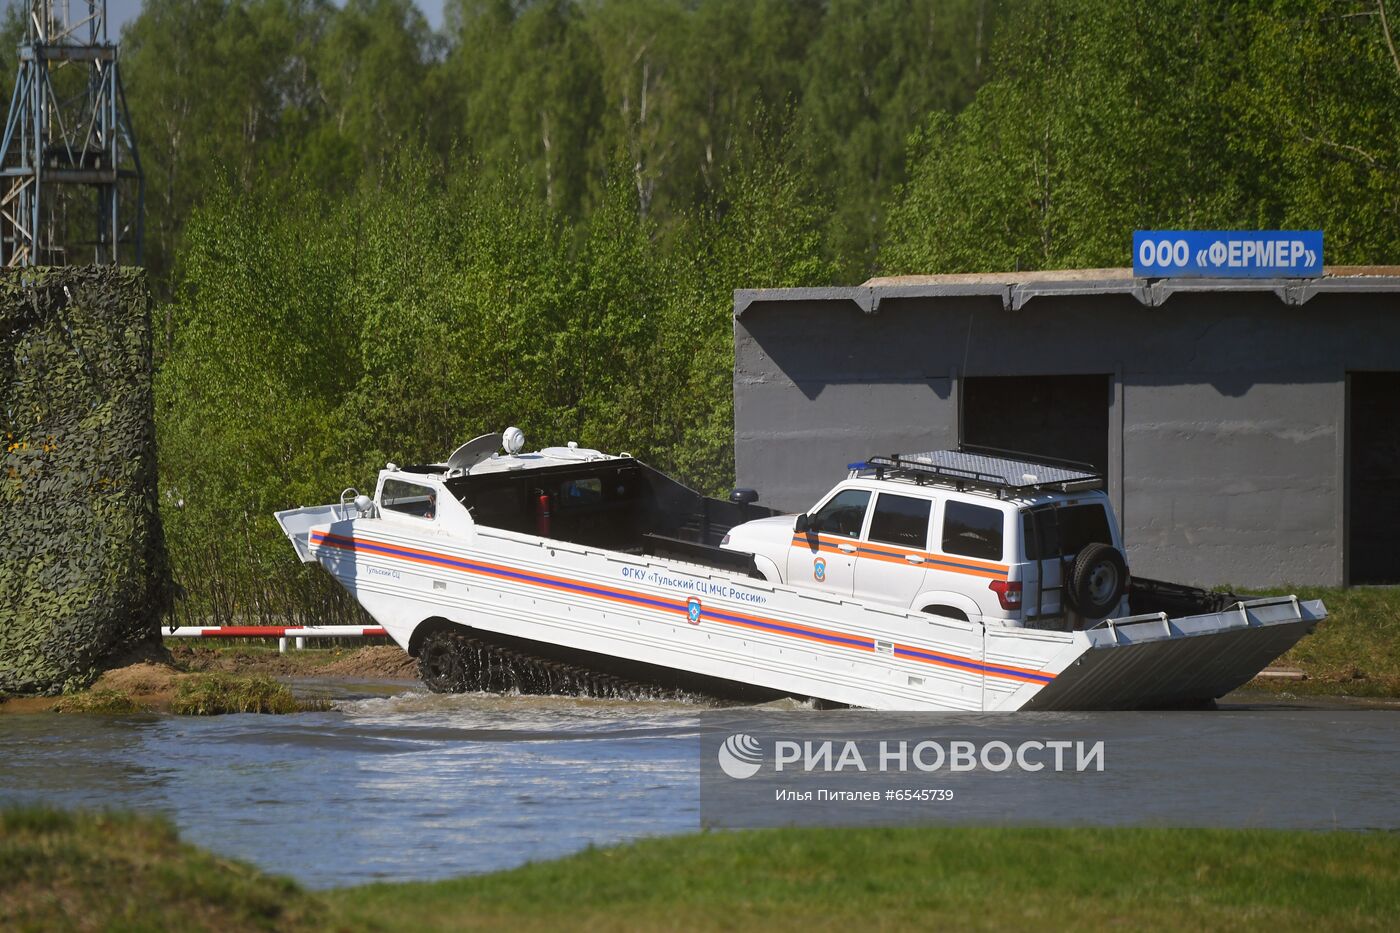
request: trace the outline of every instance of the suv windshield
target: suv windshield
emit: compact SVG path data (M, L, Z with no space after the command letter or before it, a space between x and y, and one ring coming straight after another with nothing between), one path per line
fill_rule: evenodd
M871 493L864 490L854 490L848 489L840 492L830 500L818 511L812 515L812 527L822 533L848 537L856 537L860 534Z
M1023 538L1027 560L1038 560L1047 557L1076 554L1090 543L1112 544L1113 540L1106 511L1101 503L1060 507L1045 507L1023 512Z

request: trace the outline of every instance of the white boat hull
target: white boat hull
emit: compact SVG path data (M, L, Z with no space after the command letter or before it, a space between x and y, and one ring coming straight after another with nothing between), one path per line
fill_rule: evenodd
M602 550L479 526L466 537L416 529L374 518L344 518L345 512L321 512L329 523L308 525L312 510L278 514L303 556L328 570L406 650L416 651L415 634L426 621L443 619L477 632L773 692L861 707L895 710L1000 711L1028 708L1128 708L1216 696L1246 681L1305 634L1326 614L1321 604L1290 599L1249 602L1237 610L1181 619L1135 619L1076 633L1013 628L925 615L803 591L695 564Z

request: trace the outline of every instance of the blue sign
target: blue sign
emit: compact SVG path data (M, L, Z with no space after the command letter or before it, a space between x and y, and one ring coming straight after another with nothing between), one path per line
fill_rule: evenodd
M1321 230L1307 231L1138 231L1134 233L1133 246L1134 275L1138 277L1319 277L1323 270L1323 235Z

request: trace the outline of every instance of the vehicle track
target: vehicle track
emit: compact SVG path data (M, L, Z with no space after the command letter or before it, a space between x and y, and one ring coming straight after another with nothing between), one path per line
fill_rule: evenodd
M629 680L583 667L536 657L523 652L488 644L469 635L443 631L430 634L424 641L419 654L419 675L430 691L440 693L485 692L637 700L686 700L709 699L703 695L655 684Z

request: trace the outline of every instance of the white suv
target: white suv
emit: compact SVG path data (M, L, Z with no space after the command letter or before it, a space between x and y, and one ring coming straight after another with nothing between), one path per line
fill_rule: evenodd
M1042 628L1074 628L1105 617L1125 614L1129 580L1120 531L1100 474L1083 465L1029 460L966 448L959 450L874 458L851 466L850 474L805 514L761 519L733 527L721 546L753 554L759 570L771 581L971 621Z

